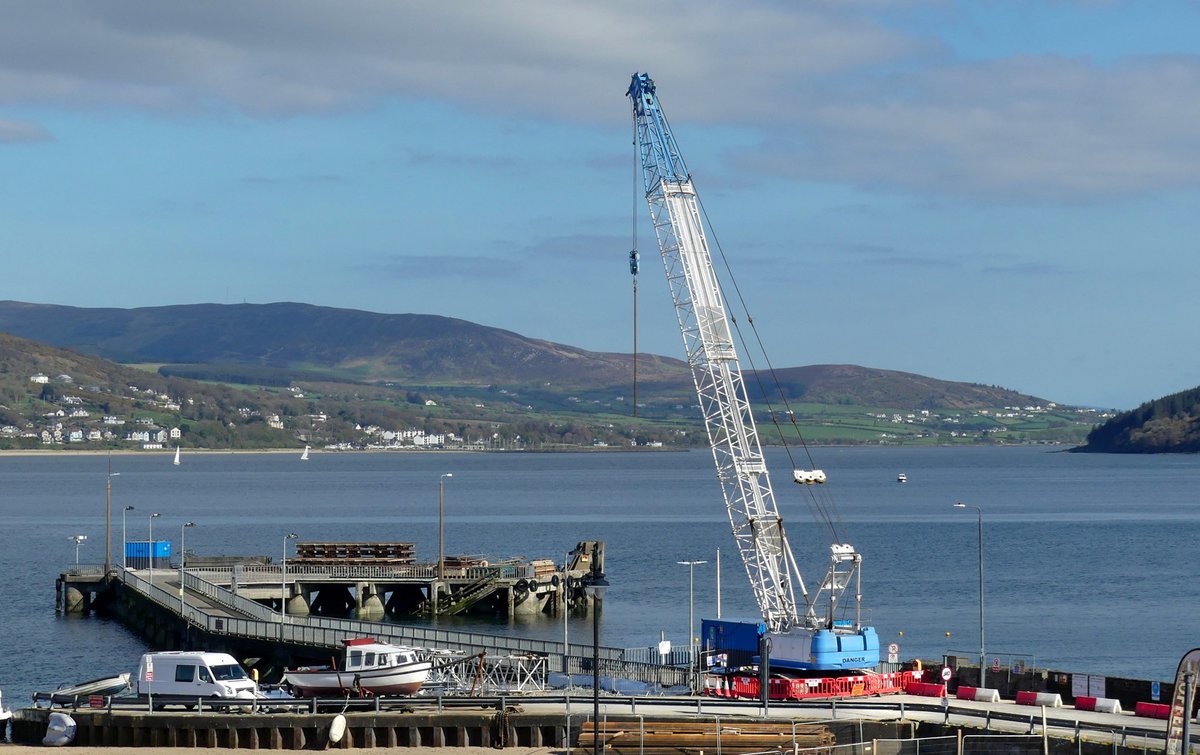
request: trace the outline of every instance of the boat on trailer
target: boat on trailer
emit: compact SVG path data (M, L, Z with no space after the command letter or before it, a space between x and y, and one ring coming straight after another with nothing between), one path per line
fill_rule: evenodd
M284 670L284 681L297 695L306 697L360 695L411 695L417 692L429 678L432 666L431 662L421 659L413 648L381 642L369 637L343 639L344 648L341 666L300 667Z

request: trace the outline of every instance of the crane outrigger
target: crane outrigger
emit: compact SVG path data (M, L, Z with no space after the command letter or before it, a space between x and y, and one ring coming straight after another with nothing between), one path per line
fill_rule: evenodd
M807 591L785 534L745 386L724 298L714 269L694 185L657 98L654 83L646 73L634 74L627 95L631 101L646 198L696 390L733 535L763 619L756 633L770 637L771 666L801 670L863 669L879 664L879 641L874 628L861 626L861 557L849 543L831 544L829 571L813 595ZM755 650L746 638L755 634L734 626L706 620L703 646L710 651ZM855 591L854 619L834 619L840 597L853 584ZM820 469L793 470L793 481L805 486L818 486L827 480Z

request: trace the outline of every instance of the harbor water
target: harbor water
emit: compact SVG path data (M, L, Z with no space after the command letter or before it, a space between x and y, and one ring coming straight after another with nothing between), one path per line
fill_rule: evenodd
M977 659L979 644L979 555L976 511L952 507L959 500L983 510L985 615L987 655L1060 670L1157 680L1170 680L1180 655L1200 643L1196 542L1200 542L1200 456L1071 455L1054 446L989 448L816 448L812 454L831 479L825 490L836 502L836 539L850 541L863 555L864 620L876 627L884 644L897 642L903 659L958 653ZM684 645L689 631L689 568L675 562L695 559L694 622L716 615L716 554L721 549L721 608L723 617L754 616L757 611L733 543L709 452L519 453L312 453L306 462L296 454L192 453L175 466L170 452L112 456L112 558L119 564L123 524L129 539L146 540L152 513L155 538L177 541L187 520L186 547L202 555L266 555L279 560L289 531L306 541L413 541L420 561L437 558L439 482L443 473L446 553L554 559L558 563L579 540L605 540L610 587L601 614L601 644L645 648L665 638ZM0 686L10 706L23 706L33 692L134 668L146 645L117 623L96 617L55 616L54 578L76 559L75 535L88 535L78 550L81 564L103 563L107 468L106 455L0 455L3 597L0 601ZM824 573L832 532L811 517L804 490L793 484L786 455L768 450L782 516L807 585L815 589ZM562 640L564 625L560 618L442 619L444 627ZM571 642L591 642L591 620L583 617L566 623Z

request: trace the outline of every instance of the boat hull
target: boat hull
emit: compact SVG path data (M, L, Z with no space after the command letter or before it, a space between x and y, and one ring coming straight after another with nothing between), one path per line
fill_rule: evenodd
M431 666L430 662L419 662L400 666L362 671L339 671L328 668L301 668L284 671L284 679L298 695L308 697L365 693L376 695L411 695L417 692L429 677Z

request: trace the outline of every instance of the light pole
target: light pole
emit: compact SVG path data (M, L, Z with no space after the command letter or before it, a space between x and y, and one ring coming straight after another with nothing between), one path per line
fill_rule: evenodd
M287 563L288 541L298 539L298 533L290 533L283 537L283 558L281 563L282 569L281 592L281 626L286 620L286 603L288 598L287 583Z
M154 544L153 533L153 520L161 516L161 513L153 513L149 515L149 534L148 553L149 557L148 562L150 587L153 587Z
M181 525L180 552L180 614L186 627L187 621L185 615L185 561L186 557L185 538L185 533L186 529L196 526L194 522L189 521Z
M120 474L112 472L111 465L111 452L108 458L108 467L106 479L106 510L105 533L105 550L104 571L106 578L111 568L111 541L110 536L111 514L111 478Z
M439 479L439 550L437 575L439 583L444 580L444 483L447 478L452 478L454 473L443 473ZM439 584L439 591L442 586Z
M124 570L127 565L126 551L127 551L126 518L127 511L128 512L136 509L131 505L126 505L122 512L122 569ZM124 574L122 578L124 580Z
M603 572L597 571L593 565L593 570L585 587L586 594L592 598L593 634L593 755L600 755L599 708L599 693L600 681L599 658L599 606L609 585Z
M976 510L978 518L978 553L979 575L979 593L980 675L980 688L986 688L985 680L986 670L984 610L984 558L982 509L978 506L957 502L952 505L957 508L970 508Z
M87 535L78 535L70 536L68 539L74 542L75 546L75 564L78 568L80 561L80 545L87 540Z
M706 560L685 560L675 562L680 565L685 565L689 567L689 653L692 660L693 670L694 674L698 667L696 655L694 625L694 567L697 565L707 564Z

